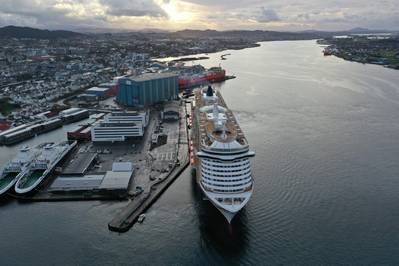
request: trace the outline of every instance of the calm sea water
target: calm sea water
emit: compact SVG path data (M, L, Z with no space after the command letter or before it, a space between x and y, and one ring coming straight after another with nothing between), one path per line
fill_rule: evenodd
M374 265L399 265L399 72L381 67L348 62L334 57L323 57L319 46L313 41L262 43L261 47L231 52L226 61L220 61L220 53L210 55L210 59L200 63L210 66L221 65L238 78L219 86L227 103L235 113L252 147L257 154L253 162L255 181L255 191L252 199L229 228L221 216L208 202L204 201L188 171L179 178L176 182L148 212L144 223L134 226L128 233L120 234L109 232L106 225L125 203L105 202L77 202L20 204L14 201L1 201L0 206L0 265L219 265L329 265L333 264ZM0 159L2 163L15 153L15 148L0 147ZM58 138L64 134L63 129L48 135L42 139Z

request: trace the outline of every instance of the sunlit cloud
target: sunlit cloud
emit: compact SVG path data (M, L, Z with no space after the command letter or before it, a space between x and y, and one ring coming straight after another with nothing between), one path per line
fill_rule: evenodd
M294 0L271 0L265 1L255 0L113 0L1 0L0 9L0 27L10 24L54 29L59 28L67 29L94 28L103 28L132 30L146 28L157 28L169 30L175 30L188 28L197 29L252 29L275 30L303 30L308 29L337 30L361 27L395 29L399 29L399 7L396 0L336 0L332 1L310 0L301 2Z

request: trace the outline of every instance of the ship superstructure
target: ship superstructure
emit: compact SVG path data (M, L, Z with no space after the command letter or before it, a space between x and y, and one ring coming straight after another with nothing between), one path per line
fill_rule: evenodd
M67 142L62 142L58 144L54 143L45 143L41 144L38 148L39 152L38 156L29 164L27 171L25 171L23 175L19 177L15 185L15 189L16 193L21 194L26 194L31 192L40 185L43 180L48 177L55 167L69 152L76 145L76 141L71 144Z
M255 156L255 153L249 149L248 143L231 110L228 109L220 93L216 91L216 94L210 86L204 90L198 90L195 95L195 106L192 113L193 119L192 137L194 160L192 161L197 170L197 181L202 191L215 207L219 209L230 224L231 221L237 212L241 210L248 202L253 192L253 180L250 163L250 157Z

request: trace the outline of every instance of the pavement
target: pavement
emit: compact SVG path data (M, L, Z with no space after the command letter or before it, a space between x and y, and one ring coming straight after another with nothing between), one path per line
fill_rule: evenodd
M170 157L159 156L159 154L164 154L173 152L173 163L177 158L180 163L179 165L173 164L167 173L158 175L156 180L145 183L150 186L144 187L144 192L134 198L120 211L108 225L110 230L120 232L126 232L136 222L139 215L149 208L172 183L176 179L180 176L181 172L189 165L188 146L186 121L184 108L181 108L181 124L179 127L179 122L176 122L164 125L164 132L168 134L168 143L151 151L151 154L158 154L158 159L152 160L148 162L150 166L154 166L156 164L151 162L158 160L157 164L163 165L171 163ZM136 176L135 183L144 178L143 173L139 176ZM155 168L147 168L146 170L150 169L153 173Z

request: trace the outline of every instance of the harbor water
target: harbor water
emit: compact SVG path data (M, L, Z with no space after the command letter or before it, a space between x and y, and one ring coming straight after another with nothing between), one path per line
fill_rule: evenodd
M0 265L247 265L399 265L399 72L376 65L365 65L322 55L322 48L313 41L288 41L284 42L266 42L255 48L210 54L210 59L197 62L209 66L221 66L237 78L218 85L228 106L233 110L256 156L253 161L255 188L252 199L229 227L219 212L203 199L188 169L148 211L144 223L135 225L129 232L122 234L110 232L106 225L126 202L81 202L21 203L11 200L1 200L0 205L0 248L2 255ZM65 127L25 142L30 143L65 139ZM18 145L13 147L0 147L0 163L4 163L17 152ZM230 53L226 60L221 60L220 55Z

